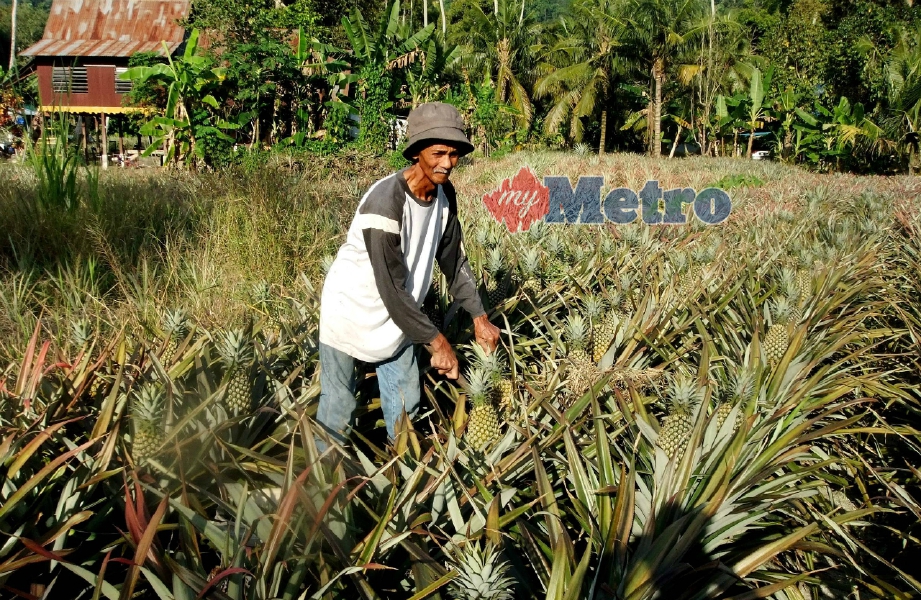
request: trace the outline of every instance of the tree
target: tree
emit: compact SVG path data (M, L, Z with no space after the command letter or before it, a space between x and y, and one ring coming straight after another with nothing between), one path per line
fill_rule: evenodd
M540 36L541 28L526 7L525 0L515 4L512 0L495 0L489 13L480 3L465 4L467 11L461 18L467 23L459 34L464 43L460 62L476 81L488 77L495 87L496 102L500 104L508 103L518 114L519 127L525 128L530 125L534 115L534 109L526 85L531 77L534 62L531 47Z
M661 155L661 120L663 96L663 88L666 82L667 68L674 59L687 49L695 36L701 34L700 17L703 9L700 0L631 0L628 12L630 23L628 30L635 43L643 50L643 57L648 70L653 91L651 98L652 117L651 154L657 156Z
M539 98L551 97L551 106L544 121L544 126L548 133L557 133L563 123L568 121L570 139L579 143L583 136L583 119L600 112L602 125L598 152L603 153L605 148L609 98L617 77L627 71L622 48L625 23L613 15L618 14L614 0L581 0L573 5L571 15L565 20L549 53L549 62L540 69L546 73L535 83L535 96Z

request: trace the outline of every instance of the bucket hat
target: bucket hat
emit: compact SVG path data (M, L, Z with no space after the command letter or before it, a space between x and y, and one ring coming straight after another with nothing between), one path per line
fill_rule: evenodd
M449 104L438 102L433 102L420 105L411 111L407 119L407 143L402 155L409 160L427 146L436 143L444 143L454 146L463 154L472 152L474 147L467 137L464 131L465 127L463 120L456 108Z

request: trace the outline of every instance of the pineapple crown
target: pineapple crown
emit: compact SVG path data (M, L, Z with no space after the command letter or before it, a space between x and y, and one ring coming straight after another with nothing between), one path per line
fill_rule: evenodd
M264 305L271 299L271 289L269 284L264 279L253 284L251 288L251 296L255 305Z
M553 233L547 238L546 249L549 254L554 257L561 257L564 253L565 246L562 240L558 234Z
M462 548L451 553L451 563L458 576L449 583L448 595L455 600L511 600L513 595L510 589L515 581L506 575L510 568L509 562L501 560L495 546L488 542L484 547L478 542L468 541Z
M672 261L673 268L675 273L682 273L686 270L689 265L689 261L687 255L683 252L678 252L672 257Z
M483 247L487 246L489 239L489 231L487 227L481 225L476 229L475 236L476 243L480 246Z
M540 267L540 255L537 248L531 247L526 250L522 258L522 268L525 273L529 275L536 274Z
M792 309L792 304L789 298L785 296L782 296L773 301L772 306L772 315L775 323L781 324L785 324L790 320Z
M704 265L712 263L715 257L715 251L710 247L698 247L693 251L692 256L694 262Z
M614 254L616 250L616 247L612 239L608 237L604 237L601 244L601 250L604 256L610 256Z
M71 339L75 346L82 347L89 342L93 335L93 330L89 321L85 318L80 318L71 322L70 327Z
M584 349L589 331L588 325L583 317L578 314L573 314L568 317L564 330L569 346L570 352L580 349Z
M674 414L690 415L696 405L700 402L702 390L699 388L695 379L687 374L679 373L672 377L671 381L669 382L668 393L670 401L670 412Z
M154 422L159 420L163 409L163 390L159 384L151 382L146 382L135 393L135 399L132 405L132 414L135 419Z
M253 359L253 351L251 343L244 331L240 329L235 329L226 332L219 337L218 344L218 351L223 361L228 367L248 365Z
M780 276L780 285L782 290L788 295L792 293L796 284L796 274L794 269L788 266L781 267Z
M590 294L583 298L582 304L583 303L585 314L591 322L596 322L601 316L605 308L604 300L594 294Z
M189 324L189 316L183 308L178 308L167 311L163 318L163 328L170 338L174 339L182 337L188 332Z
M729 378L731 397L732 401L747 401L750 397L754 390L755 376L754 371L748 368L739 367L729 372Z
M478 365L469 368L467 372L467 391L474 406L480 406L486 404L493 389L492 377L490 372L487 368Z
M496 275L503 271L504 267L504 260L501 249L498 246L491 249L487 258L487 270L492 274Z

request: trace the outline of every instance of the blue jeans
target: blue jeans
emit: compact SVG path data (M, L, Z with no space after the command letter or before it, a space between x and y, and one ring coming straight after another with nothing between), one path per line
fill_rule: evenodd
M319 343L321 389L317 420L333 438L342 444L351 429L353 413L357 404L355 395L357 379L355 358L325 344ZM411 419L417 413L420 401L420 376L414 346L410 344L391 359L374 364L380 388L382 408L388 436L391 440L395 439L395 426L404 409Z

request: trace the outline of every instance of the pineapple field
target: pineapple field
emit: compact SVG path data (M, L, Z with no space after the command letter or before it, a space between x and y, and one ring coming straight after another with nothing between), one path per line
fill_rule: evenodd
M0 213L0 596L13 598L276 599L733 599L916 598L921 593L921 183L918 178L815 174L775 163L724 159L657 160L631 155L585 156L572 153L529 152L468 160L451 177L458 191L467 250L493 323L503 331L500 348L487 356L473 341L471 319L454 304L440 272L422 308L456 347L465 378L460 385L425 369L421 413L387 446L374 372L360 378L356 428L347 447L317 447L319 297L324 274L365 188L393 169L383 160L354 154L307 161L275 155L255 166L213 173L113 172L81 182L71 209L56 212L37 200L44 186L28 172L5 167ZM538 175L604 175L606 187L638 189L654 178L664 188L721 186L733 199L733 215L718 226L539 225L512 235L489 216L479 199L526 164Z

